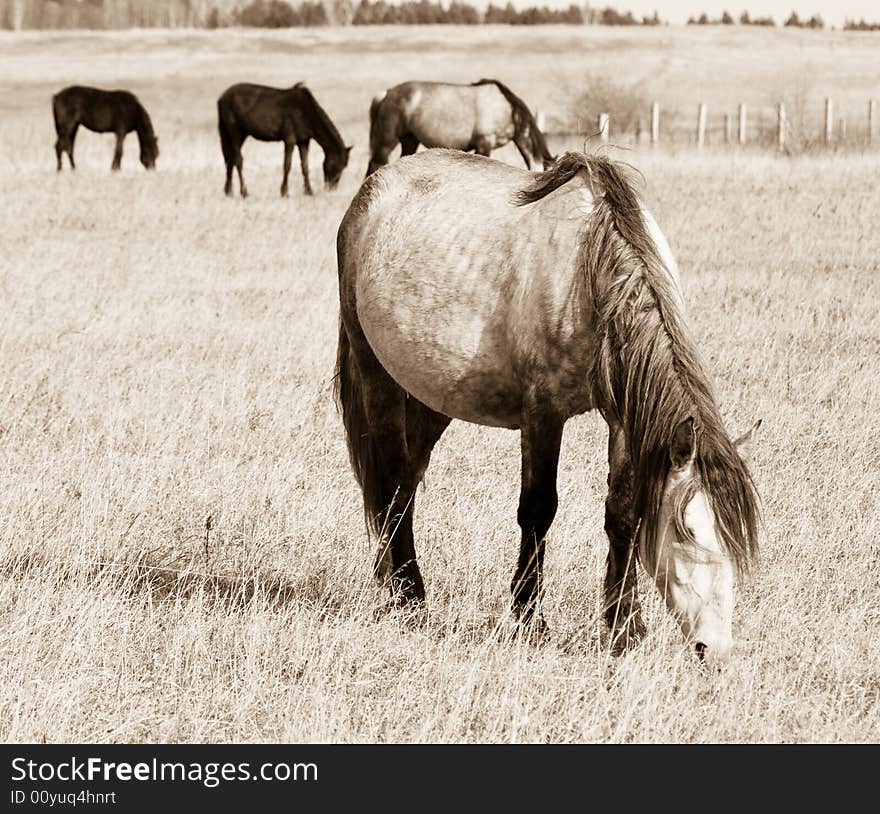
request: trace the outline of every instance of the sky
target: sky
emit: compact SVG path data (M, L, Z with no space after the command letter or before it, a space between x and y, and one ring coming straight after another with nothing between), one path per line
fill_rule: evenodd
M635 15L652 14L656 8L663 20L675 23L684 23L689 16L696 16L705 11L710 17L718 18L726 8L736 19L744 9L752 16L773 16L780 25L794 9L800 17L809 17L818 12L828 25L841 25L846 18L864 18L870 21L880 21L880 0L588 0L591 6L601 8L607 5L622 11L631 10ZM518 0L517 5L542 5L541 0ZM547 5L566 7L571 0L555 0Z

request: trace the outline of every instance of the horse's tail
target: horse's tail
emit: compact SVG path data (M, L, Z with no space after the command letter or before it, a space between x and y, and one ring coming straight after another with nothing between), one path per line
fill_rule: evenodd
M218 128L222 151L226 165L232 165L236 158L234 145L232 136L229 130L228 122L226 121L224 100L222 96L217 102L218 118Z
M350 346L350 341L343 322L340 317L339 335L334 383L334 395L342 416L350 462L363 494L365 520L369 531L378 538L381 532L381 514L386 507L382 505L379 488L381 481L377 452L369 431L368 421L364 407L361 376Z
M380 120L380 114L383 102L387 95L387 91L374 97L371 102L369 114L370 124L370 161L367 171L367 177L379 167L374 163L374 159L382 149L386 137L384 132L384 128Z
M526 137L531 148L531 152L535 158L540 158L545 165L553 162L555 158L550 152L545 138L539 127L536 119L525 102L512 91L508 86L496 79L484 79L471 83L475 86L492 84L496 86L511 106L515 138Z

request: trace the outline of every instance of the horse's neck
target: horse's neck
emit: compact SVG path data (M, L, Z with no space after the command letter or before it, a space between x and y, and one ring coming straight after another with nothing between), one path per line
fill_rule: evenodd
M344 147L344 143L332 124L330 124L326 117L317 107L317 102L312 102L313 108L310 113L312 136L320 145L326 154L331 153L340 153Z
M145 111L142 110L139 115L135 128L138 137L141 144L151 139L154 135L153 129L149 118Z

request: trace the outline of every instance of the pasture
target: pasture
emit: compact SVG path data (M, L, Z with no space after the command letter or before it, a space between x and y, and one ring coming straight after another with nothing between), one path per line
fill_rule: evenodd
M738 648L723 674L701 670L647 578L639 578L649 637L622 658L609 655L600 606L604 571L605 424L593 414L567 424L559 473L560 508L548 539L544 612L553 637L539 648L517 638L509 617L509 584L518 549L519 434L455 423L437 446L416 511L417 544L430 604L423 623L376 612L385 600L369 579L373 557L330 388L337 336L336 228L367 167L367 110L373 93L409 77L463 81L496 75L548 114L564 110L580 76L607 72L685 110L698 93L711 107L733 106L749 87L751 103L768 107L809 80L817 109L826 93L858 112L876 87L876 37L829 32L557 29L480 29L5 35L0 38L0 320L0 736L5 741L533 741L876 741L880 732L880 443L880 266L878 152L854 150L785 158L758 149L684 148L620 152L645 175L644 194L680 264L690 327L703 353L731 433L764 419L751 467L763 500L762 557L751 580L740 586L734 629ZM236 80L288 85L304 78L355 151L336 191L321 189L320 148L311 149L316 196L306 200L294 170L289 201L279 199L282 145L245 142L244 159L251 199L225 199L215 98ZM131 134L120 174L109 173L113 136L79 133L76 172L56 175L50 96L71 82L130 88L150 110L161 146L156 174L143 172ZM551 139L551 149L582 146L582 138ZM496 157L520 163L511 145Z

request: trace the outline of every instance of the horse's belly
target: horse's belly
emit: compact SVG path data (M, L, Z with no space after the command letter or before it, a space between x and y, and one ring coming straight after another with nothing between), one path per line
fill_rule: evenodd
M519 426L522 400L521 387L513 372L504 336L477 311L447 309L437 301L424 303L403 298L389 299L367 297L358 301L358 319L372 349L381 364L402 388L435 411L451 417L485 425L515 428Z
M87 128L99 133L112 132L115 128L113 112L111 110L102 108L90 113L85 117L83 122Z
M465 150L472 146L473 136L473 129L454 122L436 122L429 125L421 121L411 122L410 129L418 141L427 148L442 147L454 149Z
M441 105L429 100L419 99L420 104L410 111L408 122L408 129L426 148L441 147L464 150L472 146L474 131L474 117L470 108L463 108L459 105Z

